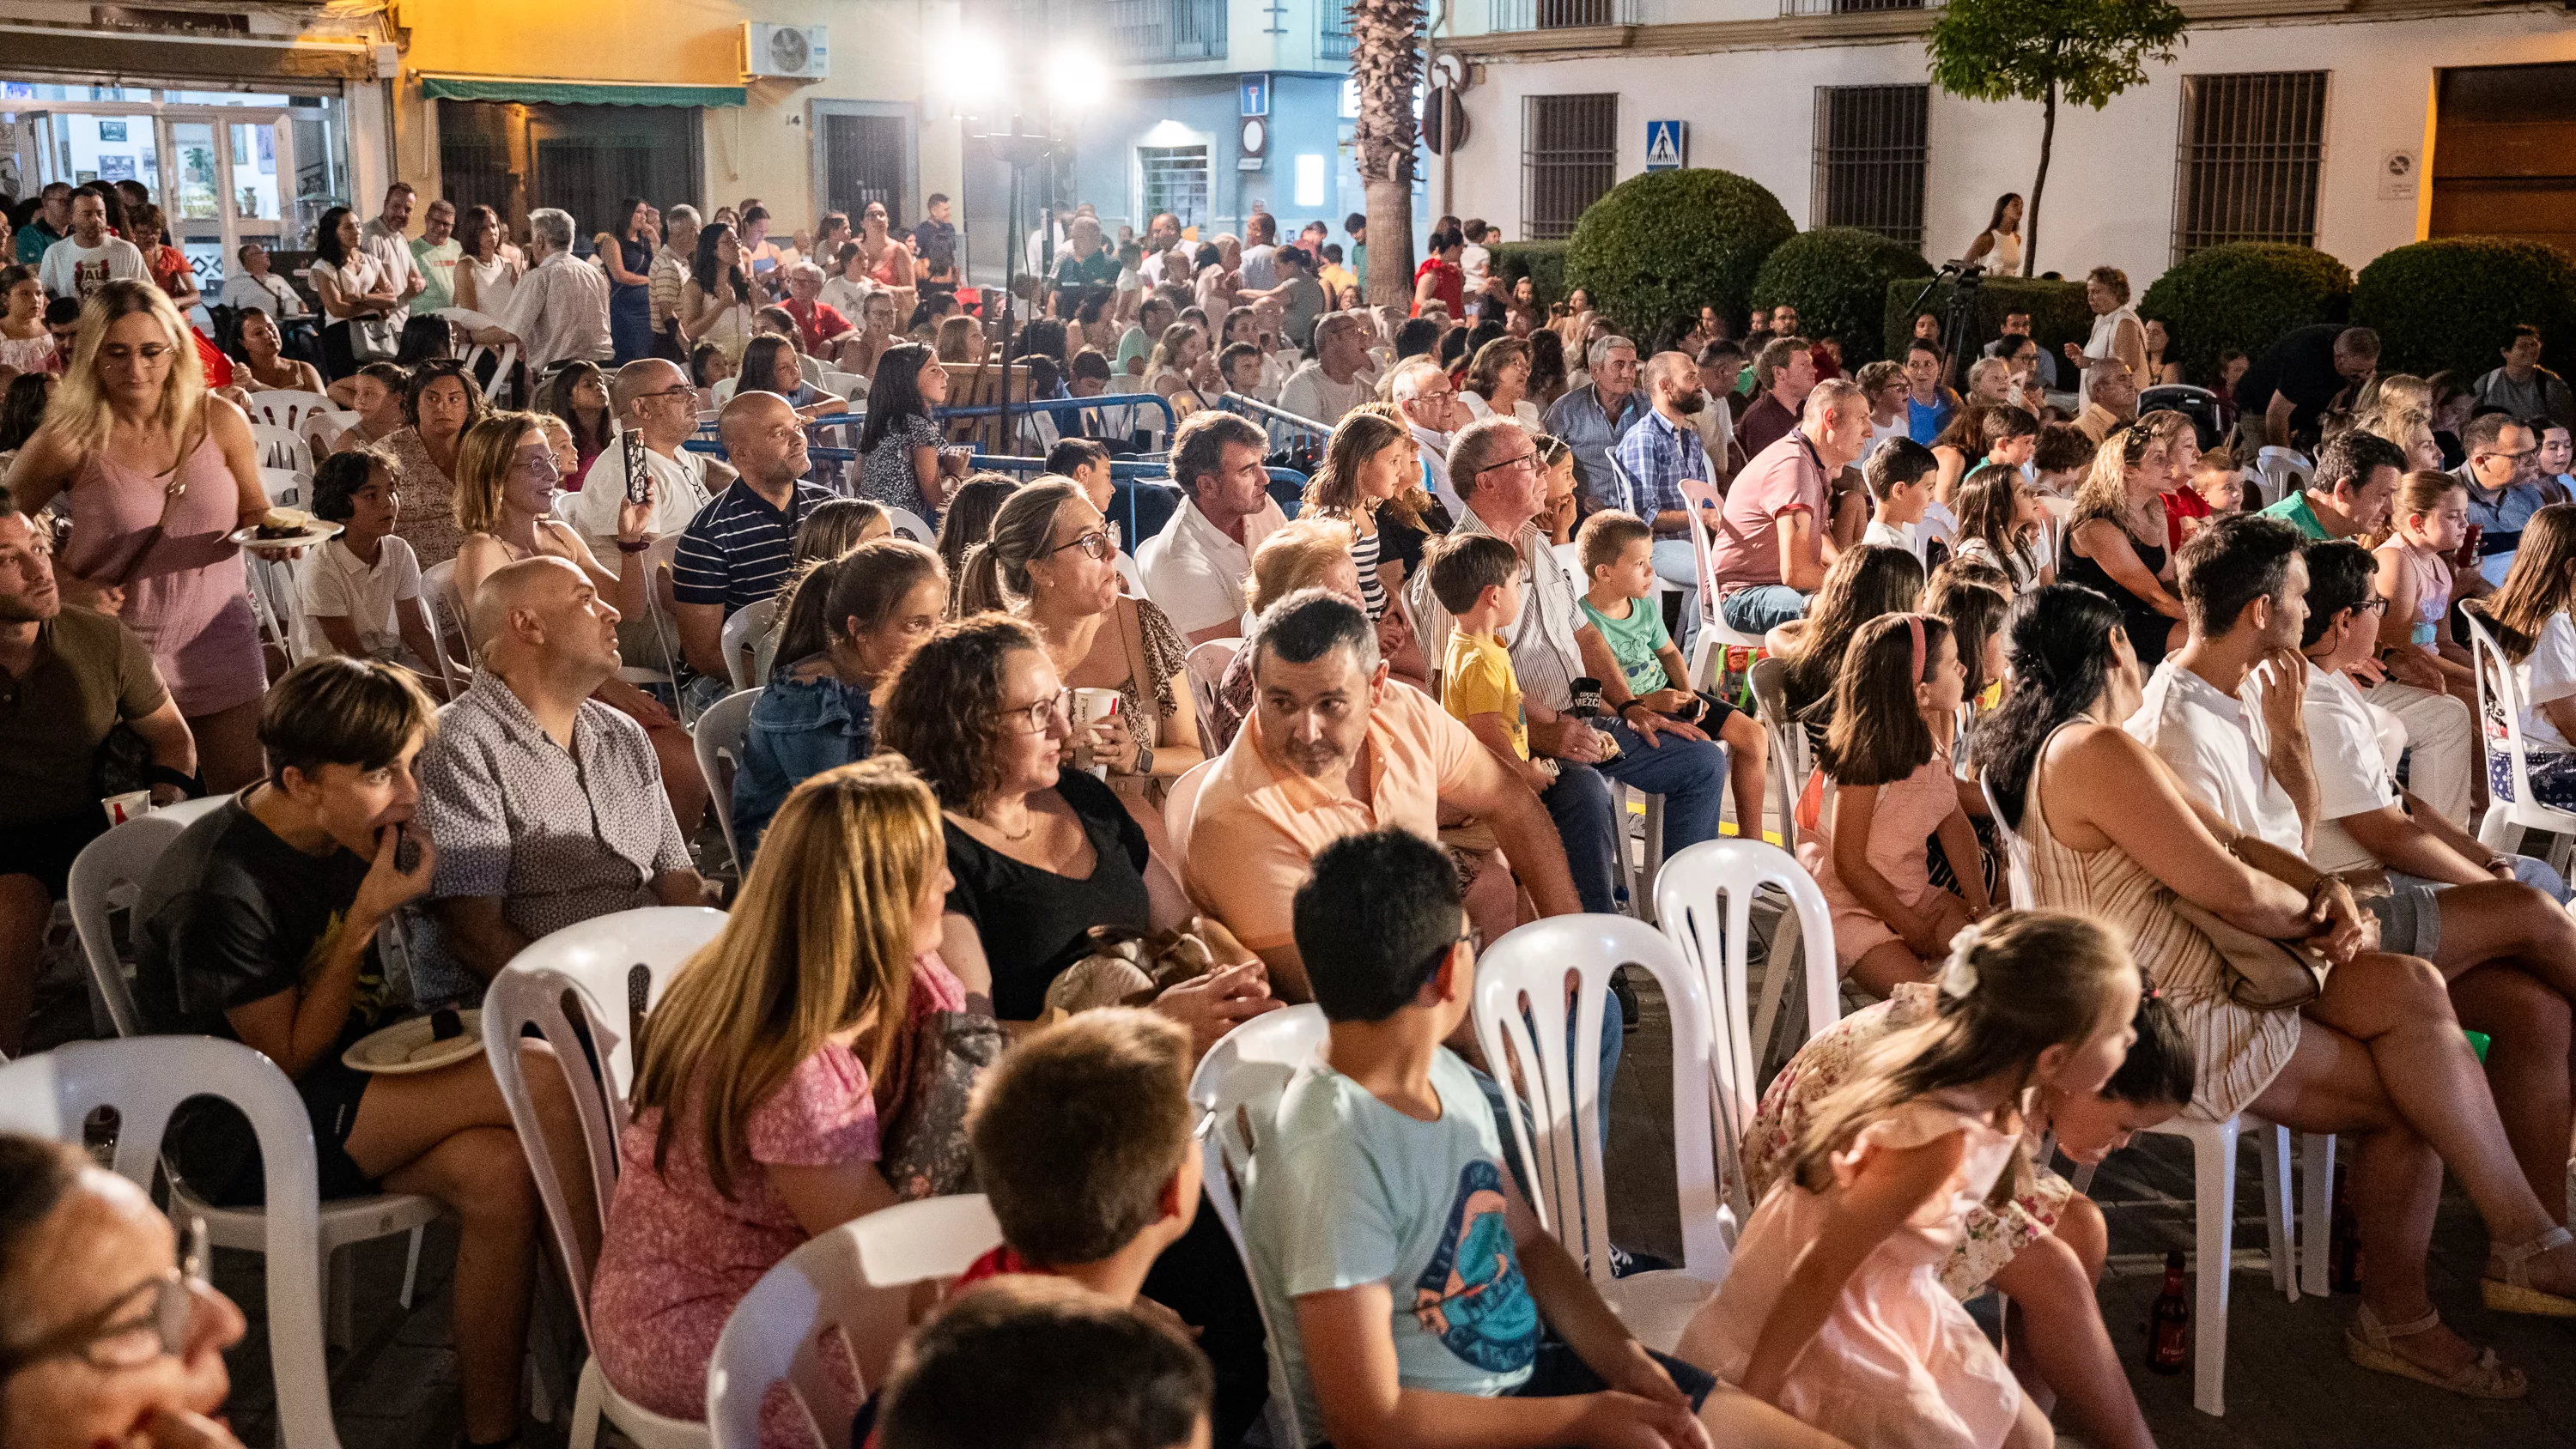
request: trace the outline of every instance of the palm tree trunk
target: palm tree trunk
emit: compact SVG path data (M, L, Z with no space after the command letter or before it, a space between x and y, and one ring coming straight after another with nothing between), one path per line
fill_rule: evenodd
M1421 0L1347 0L1352 43L1351 70L1358 93L1359 115L1354 128L1355 165L1364 182L1368 225L1368 273L1362 280L1370 304L1408 306L1413 282L1411 193L1416 136L1413 97L1421 66Z
M2024 278L2038 275L2036 258L2039 210L2050 164L2059 90L2053 77L2049 82L2044 102L2044 123L2038 169L2024 220Z

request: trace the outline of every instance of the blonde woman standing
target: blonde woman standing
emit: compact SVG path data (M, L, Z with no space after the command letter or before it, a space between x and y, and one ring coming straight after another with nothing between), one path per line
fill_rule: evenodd
M966 1009L968 990L940 961L942 918L951 884L938 801L899 757L882 756L815 775L786 797L721 934L683 966L654 1012L619 1149L622 1165L592 1286L591 1312L600 1367L623 1395L658 1414L703 1420L708 1362L727 1316L764 1272L810 1238L899 1200L883 1172L880 1116L891 1104L891 1062L918 1015Z
M169 297L152 284L111 280L86 301L71 361L39 429L21 450L7 478L15 508L32 517L60 495L73 524L73 540L55 570L66 601L119 616L144 641L197 741L202 777L213 791L235 790L265 773L256 732L266 673L239 549L227 537L269 511L250 426L240 408L207 392L196 349Z

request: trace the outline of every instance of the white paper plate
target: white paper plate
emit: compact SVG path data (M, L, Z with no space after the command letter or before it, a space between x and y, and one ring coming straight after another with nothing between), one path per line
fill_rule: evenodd
M446 1066L480 1053L483 1049L479 1009L461 1010L462 1035L442 1041L432 1039L432 1020L426 1015L397 1022L366 1036L343 1052L343 1063L356 1070L387 1075L422 1072Z
M257 550L285 550L314 547L344 532L342 524L316 519L298 534L282 537L258 537L258 525L245 526L228 536L228 541L242 547Z

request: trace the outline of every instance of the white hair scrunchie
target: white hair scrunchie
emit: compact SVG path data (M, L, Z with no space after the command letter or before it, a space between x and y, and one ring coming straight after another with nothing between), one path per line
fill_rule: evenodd
M1941 994L1955 998L1965 998L1976 989L1979 979L1973 956L1982 941L1982 930L1979 924L1972 922L1963 927L1952 939L1950 954L1938 982Z

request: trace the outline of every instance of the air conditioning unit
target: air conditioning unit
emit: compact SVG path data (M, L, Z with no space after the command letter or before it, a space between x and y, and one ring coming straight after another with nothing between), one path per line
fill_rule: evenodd
M795 26L747 21L743 26L745 50L744 73L749 76L818 79L829 76L828 46L828 25Z

